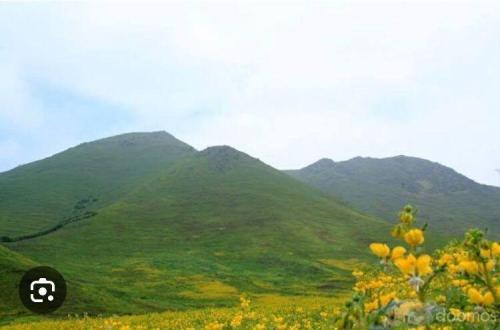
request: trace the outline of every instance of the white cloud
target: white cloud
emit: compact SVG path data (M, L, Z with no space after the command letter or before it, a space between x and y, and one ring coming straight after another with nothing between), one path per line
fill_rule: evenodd
M74 4L0 5L0 29L11 32L0 35L0 68L6 68L0 79L0 117L3 123L16 123L25 135L28 126L33 137L45 130L43 144L62 139L61 134L71 135L70 141L95 137L70 130L54 131L47 135L47 127L67 126L76 127L77 123L46 123L45 114L54 110L39 104L30 91L29 81L33 80L63 88L77 95L111 104L133 115L126 128L132 130L166 129L199 148L215 144L230 144L252 154L277 167L284 168L303 166L321 157L330 157L339 160L360 155L381 157L402 154L420 156L444 163L477 180L500 185L500 181L493 169L500 165L499 134L496 127L500 121L496 91L500 81L500 50L496 41L500 28L500 4L493 2L351 2L210 2L199 2ZM54 150L44 145L35 150ZM102 136L115 133L102 129Z
M31 129L38 126L43 119L43 115L38 108L36 104L32 99L29 89L22 76L23 73L21 68L7 58L3 58L0 52L0 71L1 75L0 82L0 122L4 121L15 127L22 129Z

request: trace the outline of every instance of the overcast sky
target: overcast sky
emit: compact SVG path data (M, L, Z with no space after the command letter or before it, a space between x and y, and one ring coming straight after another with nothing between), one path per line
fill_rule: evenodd
M199 149L212 145L227 144L250 154L277 168L299 168L324 157L342 161L357 156L385 157L403 154L426 158L449 166L481 183L500 185L500 122L500 2L457 1L369 2L338 1L308 2L208 2L129 4L58 4L0 3L0 171L53 154L79 143L124 132L164 130Z

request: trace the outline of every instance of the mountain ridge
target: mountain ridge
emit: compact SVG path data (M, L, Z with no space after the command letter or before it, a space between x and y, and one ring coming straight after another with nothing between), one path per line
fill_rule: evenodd
M450 230L455 234L460 234L461 226L476 226L482 229L489 229L492 234L499 236L500 210L500 188L478 183L450 168L439 163L415 157L400 155L386 158L356 157L346 161L336 162L326 162L322 159L299 170L289 170L285 172L302 181L340 198L352 207L391 221L396 217L395 212L396 206L402 203L412 203L420 209L420 216L438 230L445 232Z
M348 163L354 161L370 160L374 161L397 160L411 160L425 162L440 166L447 169L452 171L468 180L472 181L477 184L483 186L489 187L500 188L500 187L494 185L482 183L470 178L463 174L457 171L453 168L436 161L431 160L424 158L413 156L400 154L399 155L384 157L358 156L349 159L340 161L336 161L330 158L325 157L320 159L301 168L297 169L288 169L284 170L285 172L292 171L303 170L311 167L313 168L318 166L325 167L330 166L335 164L339 164ZM500 169L495 170L500 173Z

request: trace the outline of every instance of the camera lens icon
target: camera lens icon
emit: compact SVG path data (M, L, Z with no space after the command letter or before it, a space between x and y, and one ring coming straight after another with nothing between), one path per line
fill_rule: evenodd
M35 292L30 294L30 298L32 302L37 303L43 303L45 296L48 301L54 301L54 296L51 294L47 296L48 292L54 293L56 290L54 281L50 281L45 278L40 278L36 281L33 281L30 286L30 291Z
M43 314L51 313L58 309L63 303L66 297L66 284L64 279L61 274L54 269L49 267L36 267L25 273L19 285L19 296L24 306L34 313Z

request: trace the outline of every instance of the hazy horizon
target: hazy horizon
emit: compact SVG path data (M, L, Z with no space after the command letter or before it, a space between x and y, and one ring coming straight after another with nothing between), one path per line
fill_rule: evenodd
M434 2L318 2L298 1L291 4L272 3L192 2L186 3L0 3L0 63L0 172L46 157L83 142L127 132L164 130L198 149L213 145L227 144L280 169L300 168L325 157L339 162L358 156L380 158L405 155L427 159L452 168L478 182L500 187L500 147L498 86L500 82L500 3L490 1Z

